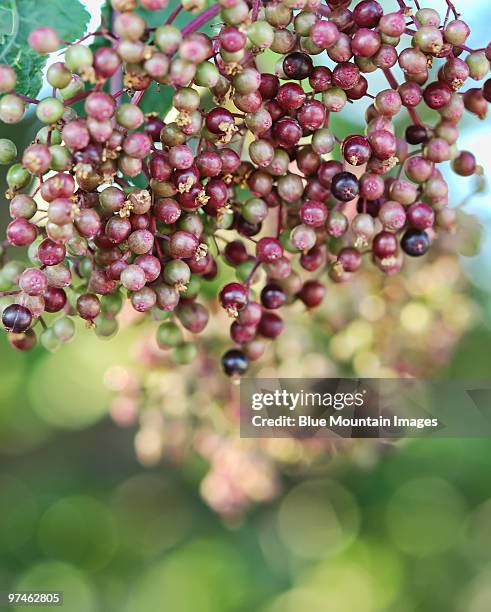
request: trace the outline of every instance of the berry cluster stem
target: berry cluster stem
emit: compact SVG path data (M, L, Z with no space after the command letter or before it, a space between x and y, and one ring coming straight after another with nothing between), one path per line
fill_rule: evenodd
M29 97L16 92L16 96L24 101L24 102L32 104L39 104L39 100L34 98Z
M456 20L457 19L459 18L459 14L456 9L455 6L451 0L446 0L446 3L448 7L452 12Z
M260 0L253 0L252 11L252 13L251 18L253 22L257 20L259 12L260 6Z
M252 282L253 278L261 263L259 260L257 260L248 276L247 277L244 283L244 285L248 288L249 288Z
M215 4L207 9L184 27L182 31L183 36L197 30L210 21L218 14L220 10L220 4Z
M139 105L143 98L147 90L140 90L142 91L137 91L133 96L131 100L131 104L138 105Z
M71 97L64 101L64 106L69 106L75 103L88 97L92 92L92 90L88 90Z
M180 3L171 13L167 19L165 23L168 25L172 24L183 8L182 4Z
M17 295L22 292L19 290L15 291L4 291L0 292L0 297L3 297Z

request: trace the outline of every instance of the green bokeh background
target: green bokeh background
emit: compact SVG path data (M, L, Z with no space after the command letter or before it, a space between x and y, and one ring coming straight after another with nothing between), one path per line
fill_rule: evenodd
M103 383L103 373L114 362L131 364L133 342L139 330L129 330L107 343L81 327L77 340L52 356L38 349L27 355L12 351L0 333L0 590L63 590L65 612L252 612L490 612L491 601L491 440L416 440L382 448L382 460L374 459L380 452L372 442L362 443L350 454L341 452L308 477L287 482L286 494L274 503L252 509L240 524L226 524L202 502L197 489L200 465L189 465L180 470L167 463L146 470L134 459L133 430L117 428L107 416L109 394ZM442 376L488 378L491 373L491 335L485 320L464 337ZM473 2L469 9L477 40L487 40L490 15L488 3ZM29 140L33 123L27 118L21 130L1 128L1 137L13 137L19 145ZM472 293L486 313L490 310L488 294L475 288ZM340 133L353 129L353 116L350 124L337 119ZM0 214L2 228L7 220L5 201Z

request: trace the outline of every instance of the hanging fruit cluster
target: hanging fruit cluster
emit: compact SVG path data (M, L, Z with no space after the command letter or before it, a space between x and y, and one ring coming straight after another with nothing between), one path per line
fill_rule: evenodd
M0 139L0 163L10 164L7 175L10 216L0 273L0 287L11 302L3 305L2 321L14 347L26 351L39 341L51 351L74 336L76 315L109 336L117 329L116 317L124 301L161 321L156 334L160 348L172 348L187 362L197 349L185 336L201 332L208 325L209 309L198 300L203 284L221 274L225 264L235 269L236 280L222 283L217 299L232 319L229 335L236 346L225 353L221 362L227 375L242 375L284 328L281 308L299 299L309 310L324 301L326 277L337 283L351 278L364 263L373 262L385 275L398 272L406 258L423 256L438 233L454 228L455 215L439 164L451 160L453 171L465 177L481 171L472 152L458 150L459 123L465 110L484 119L491 96L490 72L491 46L474 50L467 45L470 29L449 0L444 16L431 8L414 8L402 0L387 14L377 0L294 0L268 1L224 0L209 7L179 30L173 23L180 10L201 8L179 4L155 29L147 25L140 8L158 12L166 8L167 0L112 0L113 20L66 49L45 75L53 95L38 100L16 92L16 70L0 64L0 120L8 124L20 122L30 104L43 126L19 157L12 141ZM366 108L366 132L341 138L329 127L333 113L348 112L353 103ZM165 116L142 111L141 103L152 84L173 89L173 110ZM64 47L56 31L46 25L32 31L28 44L41 55ZM28 247L29 267L7 259L6 246ZM369 74L384 73L388 88L370 93ZM219 25L214 36L197 31L218 16ZM273 73L262 70L263 59L277 54ZM396 134L396 118L410 118L404 133ZM101 38L107 46L89 47L91 37ZM431 123L421 118L423 108L432 109Z

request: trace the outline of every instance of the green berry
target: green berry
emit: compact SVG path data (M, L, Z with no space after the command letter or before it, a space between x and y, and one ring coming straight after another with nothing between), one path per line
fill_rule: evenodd
M77 73L79 73L92 66L93 58L93 54L90 48L84 45L79 44L68 47L65 53L65 64L70 71Z
M98 316L95 321L95 332L98 337L103 338L108 338L114 336L117 332L119 328L118 322L116 319L106 318Z
M59 121L63 115L64 110L65 108L62 102L57 99L52 97L48 97L41 101L36 107L36 114L39 120L47 124L53 124Z
M136 129L142 125L145 119L144 115L139 106L128 103L126 103L119 106L116 111L116 119L119 125L127 129Z
M39 143L44 144L48 144L48 139L50 144L51 145L60 145L62 140L61 136L61 132L57 129L53 129L49 126L45 126L38 131L36 135L36 139Z
M154 38L155 42L161 51L170 55L177 51L182 40L182 35L179 29L171 25L163 25L158 27L154 34Z
M486 77L491 70L490 63L486 57L485 53L481 52L475 52L468 55L466 59L466 62L469 68L471 78L475 80L480 80Z
M257 198L251 198L245 202L242 208L241 213L244 219L252 224L256 224L261 222L267 217L269 209L264 200Z
M279 239L281 243L285 250L291 253L298 253L298 248L295 247L291 239L291 231L289 230L285 230L280 234Z
M0 121L9 124L14 124L19 122L23 117L25 110L25 104L19 97L14 94L7 94L0 99Z
M17 148L14 142L10 140L5 138L0 138L0 165L9 165L14 161L17 156Z
M173 322L169 321L170 322L165 322L160 325L157 330L156 338L159 348L164 349L171 348L177 346L182 340L182 336L180 328Z
M246 261L239 264L236 268L236 277L238 281L243 283L247 280L253 269L255 265L255 261Z
M60 94L63 99L66 100L75 96L83 91L85 87L82 79L77 75L73 75L73 76L70 82L67 86L60 90Z
M197 350L196 345L190 342L185 342L176 346L172 354L172 358L174 362L180 365L190 364L196 358L197 354Z
M72 78L72 73L62 62L57 62L49 67L47 74L47 79L50 85L55 88L59 89L63 89L69 85Z
M116 293L110 294L102 296L100 301L101 303L101 312L107 317L113 317L117 315L121 310L123 305L123 298L122 293L118 292Z
M183 286L187 285L191 277L191 273L188 265L184 261L180 260L172 260L165 265L164 270L163 276L165 282L171 285L178 285Z
M201 286L201 281L199 276L195 275L191 275L190 280L185 290L180 294L186 298L193 298L198 296Z
M253 47L263 49L270 47L274 38L274 29L267 21L254 21L248 28L247 35L249 41Z
M6 177L8 186L12 189L18 190L28 185L31 179L31 176L27 169L23 167L23 165L19 163L11 165L7 173L7 177Z
M56 352L61 347L61 342L57 336L52 328L48 328L43 330L39 338L41 344L44 348L50 352Z
M70 341L74 337L75 333L75 325L72 319L66 316L56 320L53 324L52 329L55 335L61 343L65 343Z
M59 172L61 171L70 170L72 163L72 156L69 150L64 146L57 144L50 147L51 161L51 169Z
M215 86L218 81L219 77L219 72L216 66L212 62L206 61L201 63L197 65L194 81L196 85L210 88Z

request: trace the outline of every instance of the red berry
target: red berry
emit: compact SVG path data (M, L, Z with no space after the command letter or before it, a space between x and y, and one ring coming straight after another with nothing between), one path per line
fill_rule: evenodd
M259 323L258 328L259 333L264 337L273 339L280 335L283 331L284 327L284 322L281 317L274 313L270 312L264 312Z
M232 311L240 311L246 306L248 299L248 288L242 284L236 282L232 282L224 286L221 291L219 297L220 302L223 308Z
M345 159L348 163L354 166L363 165L367 163L371 155L371 147L367 138L363 136L353 135L348 137L343 141L342 148L342 152Z
M425 102L429 108L437 110L445 106L450 102L452 95L452 90L450 86L445 83L440 81L429 84L424 90L423 95Z
M397 240L394 234L390 233L386 231L382 231L374 237L373 242L373 254L380 259L384 259L393 256L397 251Z
M304 283L298 295L301 301L309 308L314 308L320 305L324 298L326 293L326 289L324 285L318 281L314 280L309 280Z
M260 239L256 245L256 255L261 263L272 263L283 256L283 248L281 244L277 239L269 237L265 237Z

